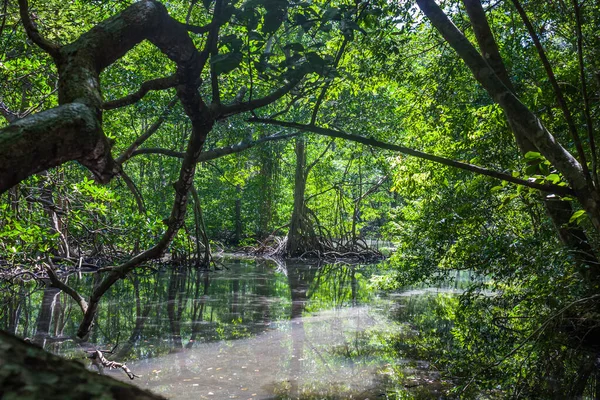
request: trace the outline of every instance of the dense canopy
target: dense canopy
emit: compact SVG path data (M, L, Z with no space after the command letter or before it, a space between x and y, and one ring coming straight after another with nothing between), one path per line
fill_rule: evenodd
M213 251L239 249L255 255L369 262L384 259L384 271L371 282L385 289L442 279L455 270L468 270L479 277L462 295L451 319L453 328L426 344L439 354L440 370L455 382L455 396L500 392L513 397L598 396L600 265L597 258L600 228L600 185L597 147L597 117L600 110L600 7L587 1L478 0L354 1L245 0L131 1L3 1L0 22L0 266L13 273L45 273L51 285L64 290L81 309L78 337L88 338L103 295L117 282L150 262L161 261L214 268ZM93 265L98 277L93 287L76 291L56 269ZM384 255L372 246L379 240L390 244L394 252Z

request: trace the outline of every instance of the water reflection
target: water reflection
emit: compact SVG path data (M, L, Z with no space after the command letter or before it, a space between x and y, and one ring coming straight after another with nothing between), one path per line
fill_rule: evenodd
M134 383L171 398L253 398L257 399L278 398L411 398L415 391L407 388L414 384L428 397L439 397L439 378L426 362L419 362L406 356L422 357L409 343L416 333L410 322L421 311L424 296L381 297L369 289L369 280L376 266L313 265L288 263L283 266L267 261L231 259L225 262L223 271L210 273L191 268L178 268L138 274L113 286L101 302L90 341L102 349L119 345L112 359L126 363L140 378ZM64 339L75 336L82 312L62 293L48 286L36 291L34 282L4 286L0 319L1 328L29 338L49 350L71 357L82 357L86 344ZM70 283L77 291L93 285L94 275L70 276ZM120 371L112 371L112 375L119 379L128 380Z

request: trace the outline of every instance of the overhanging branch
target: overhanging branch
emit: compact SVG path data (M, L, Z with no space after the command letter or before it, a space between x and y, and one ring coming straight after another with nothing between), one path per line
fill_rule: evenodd
M477 174L492 177L497 179L540 190L540 191L562 195L573 195L572 189L568 187L551 184L542 184L519 178L513 176L502 172L491 170L471 164L461 162L430 154L398 145L379 141L374 139L331 129L310 125L281 121L270 119L252 118L247 122L257 123L261 123L296 129L302 131L315 133L320 135L349 140L371 146L398 152L445 165L476 173Z
M202 152L198 158L198 162L204 162L213 160L227 155L241 152L264 142L289 139L298 135L298 133L292 133L294 134L282 135L271 135L252 142L242 142L229 146L219 148L208 151ZM131 156L132 157L143 154L157 154L177 158L184 158L185 153L163 148L144 148L142 149L138 149L133 152Z
M90 108L78 103L64 105L23 118L0 130L0 194L31 175L62 164L71 160L76 160L90 169L99 181L106 182L114 175L114 162L110 154L110 145L103 133L94 113Z

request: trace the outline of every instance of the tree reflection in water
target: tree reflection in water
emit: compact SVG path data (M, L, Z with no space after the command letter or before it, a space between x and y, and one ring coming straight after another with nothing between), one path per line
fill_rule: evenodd
M183 267L138 274L114 286L103 298L90 342L103 349L119 344L111 359L124 362L141 378L133 382L171 398L188 398L193 391L199 397L230 398L361 398L382 396L398 390L404 393L406 383L429 380L436 385L420 385L426 395L439 396L436 375L425 368L415 373L414 362L405 360L399 343L413 333L409 324L390 321L390 316L415 318L415 315L400 315L396 310L407 310L413 297L393 299L382 297L368 288L369 279L377 266L314 265L290 262L278 265L268 260L227 260L224 271L210 272ZM57 339L75 336L81 313L64 294L46 287L27 295L34 287L34 282L16 284L3 292L0 326L21 336L33 336L35 341L49 350L70 357L81 357L88 344ZM93 276L69 277L71 285L78 289L92 284ZM128 379L117 370L114 377Z

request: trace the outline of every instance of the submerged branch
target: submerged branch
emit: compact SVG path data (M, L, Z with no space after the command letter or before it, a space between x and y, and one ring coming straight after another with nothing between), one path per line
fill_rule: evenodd
M91 359L93 363L97 366L100 371L103 366L110 369L122 369L126 373L128 377L132 380L137 377L139 378L141 376L136 375L129 369L125 363L119 363L114 361L110 361L105 358L101 350L95 350L89 358Z

